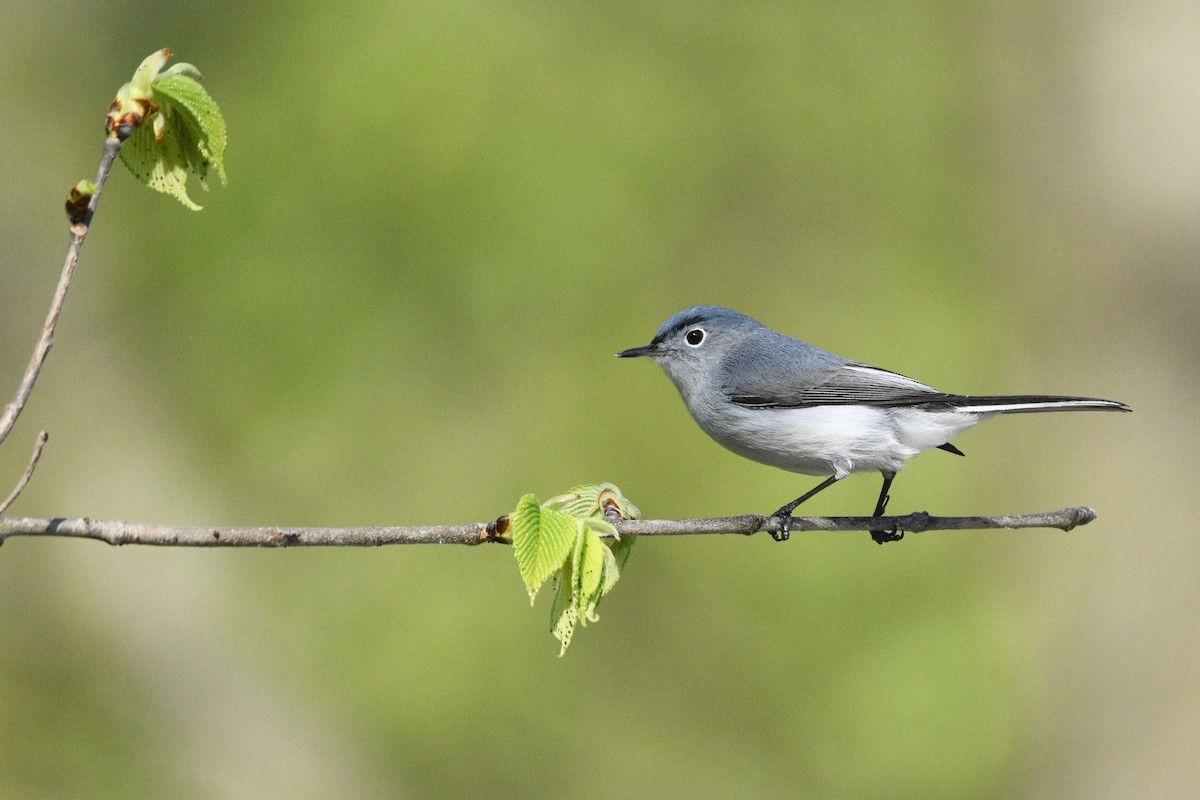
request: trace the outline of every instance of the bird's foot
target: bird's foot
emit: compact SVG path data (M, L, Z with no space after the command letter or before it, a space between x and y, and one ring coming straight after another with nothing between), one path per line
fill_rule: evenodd
M889 530L874 530L870 531L872 539L878 544L883 544L889 542L901 541L904 537L904 531L900 531L896 526Z
M771 518L779 520L779 530L770 532L772 539L777 542L787 541L790 537L791 509L786 506L771 514Z

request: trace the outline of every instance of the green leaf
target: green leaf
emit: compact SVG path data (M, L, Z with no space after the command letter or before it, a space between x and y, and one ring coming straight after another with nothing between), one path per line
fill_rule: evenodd
M641 510L629 500L613 483L603 483L598 486L597 499L597 504L601 510L600 516L606 516L610 507L614 507L622 519L641 519Z
M179 137L173 136L156 140L151 126L142 125L125 141L120 153L121 160L138 179L155 190L174 197L190 210L201 210L201 206L192 201L187 193L186 186L189 169L189 161Z
M592 530L583 530L578 538L573 566L576 571L576 605L581 609L583 624L595 620L594 609L599 600L604 582L604 558L602 550L606 549L601 541Z
M551 631L561 643L560 656L565 654L578 624L597 620L595 609L604 593L606 584L605 578L606 556L610 552L593 531L580 526L570 558L563 566L561 577L557 580L556 595L551 611Z
M582 520L582 524L602 538L610 538L616 540L620 539L619 533L614 525L600 517L587 517Z
M227 182L223 161L227 138L225 122L216 103L196 79L188 75L180 73L164 75L156 79L152 85L156 99L168 99L172 102L159 102L163 109L160 113L175 114L180 136L191 148L185 147L185 153L189 158L189 167L206 189L207 174L210 166L216 171L223 185Z
M604 582L601 588L601 597L607 594L614 586L620 576L620 565L612 547L605 542L603 548L603 553L605 561L604 566ZM633 538L626 540L632 543Z
M546 504L564 512L580 518L591 517L604 517L609 507L614 507L623 519L640 519L640 510L627 499L614 484L613 483L587 484L574 487L567 493L550 499Z
M514 551L519 568L532 602L535 598L538 590L545 581L561 569L577 537L579 522L574 518L553 510L542 507L535 495L528 494L521 498L516 510L510 515Z
M607 543L614 556L618 570L623 570L633 546L636 541L636 537L627 537L618 541L612 541Z
M560 656L565 655L577 627L598 620L597 609L602 599L616 584L632 547L633 538L620 539L616 527L604 517L613 510L625 520L640 517L640 511L610 483L578 486L541 504L532 493L522 497L516 510L509 517L515 554L532 601L545 580L554 577L555 596L551 609L551 632L560 642Z
M593 512L594 498L589 498L586 492L587 487L576 487L567 493L553 497L545 502L543 506L580 518L590 516Z
M578 607L574 602L574 597L570 587L572 583L571 568L569 562L564 567L563 573L555 578L556 592L551 611L551 632L560 642L560 658L566 653L579 619Z
M224 155L227 142L225 122L215 102L197 80L201 74L190 64L179 64L162 72L169 54L166 49L149 56L137 70L132 81L121 87L109 112L107 127L110 135L124 140L120 155L122 161L138 179L157 191L170 195L192 210L201 209L187 194L187 178L194 175L205 189L210 168L225 182Z
M153 53L146 57L136 70L130 82L122 90L127 91L129 97L138 98L148 98L151 93L151 85L154 79L164 68L171 55L169 49L165 48ZM119 92L118 97L122 97Z
M579 572L578 584L579 588L577 604L581 611L581 617L584 624L597 621L596 609L604 593L606 560L605 553L611 554L593 530L587 530L581 534L579 546L580 555L578 568Z

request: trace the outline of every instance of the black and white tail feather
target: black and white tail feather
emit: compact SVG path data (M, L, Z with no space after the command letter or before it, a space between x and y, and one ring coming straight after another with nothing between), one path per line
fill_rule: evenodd
M725 384L726 392L731 402L747 407L770 408L799 408L828 405L856 405L886 407L922 406L932 410L958 409L975 413L1021 413L1084 410L1130 411L1125 403L1097 398L1047 395L998 395L976 396L949 394L895 372L852 361L832 364L819 371L808 371L800 378L793 372L788 379L770 381L753 393L744 393L748 378L753 386L756 372L739 369L743 366L735 357L726 368L727 373L736 371L741 392L736 391L727 377Z

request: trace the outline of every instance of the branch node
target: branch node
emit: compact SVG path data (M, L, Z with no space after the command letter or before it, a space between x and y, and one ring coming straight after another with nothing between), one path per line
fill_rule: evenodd
M506 514L488 523L480 529L477 539L477 543L493 542L510 543L507 534L511 523L509 515Z
M270 538L270 544L274 546L280 546L285 547L292 545L300 544L302 538L300 533L289 529L277 530Z

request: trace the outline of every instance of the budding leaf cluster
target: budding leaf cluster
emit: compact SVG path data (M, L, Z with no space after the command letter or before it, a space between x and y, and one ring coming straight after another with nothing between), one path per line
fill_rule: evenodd
M72 226L83 224L86 220L91 201L96 193L96 187L94 182L86 179L76 183L69 192L65 206L69 222Z
M225 123L218 106L199 82L201 75L193 65L182 63L163 69L171 54L164 48L143 60L130 82L122 86L109 110L106 128L110 136L124 140L119 157L136 177L151 188L174 197L191 210L201 209L187 194L187 179L193 175L205 190L210 170L216 173L223 185L226 181L223 159L227 141Z
M623 540L606 516L613 515L621 519L637 519L641 512L611 483L577 486L569 492L541 503L533 493L522 497L510 519L514 552L532 604L542 584L552 579L556 591L551 610L551 631L561 644L560 656L565 654L577 626L598 620L596 610L601 600L615 585L625 564L634 540L628 537Z

